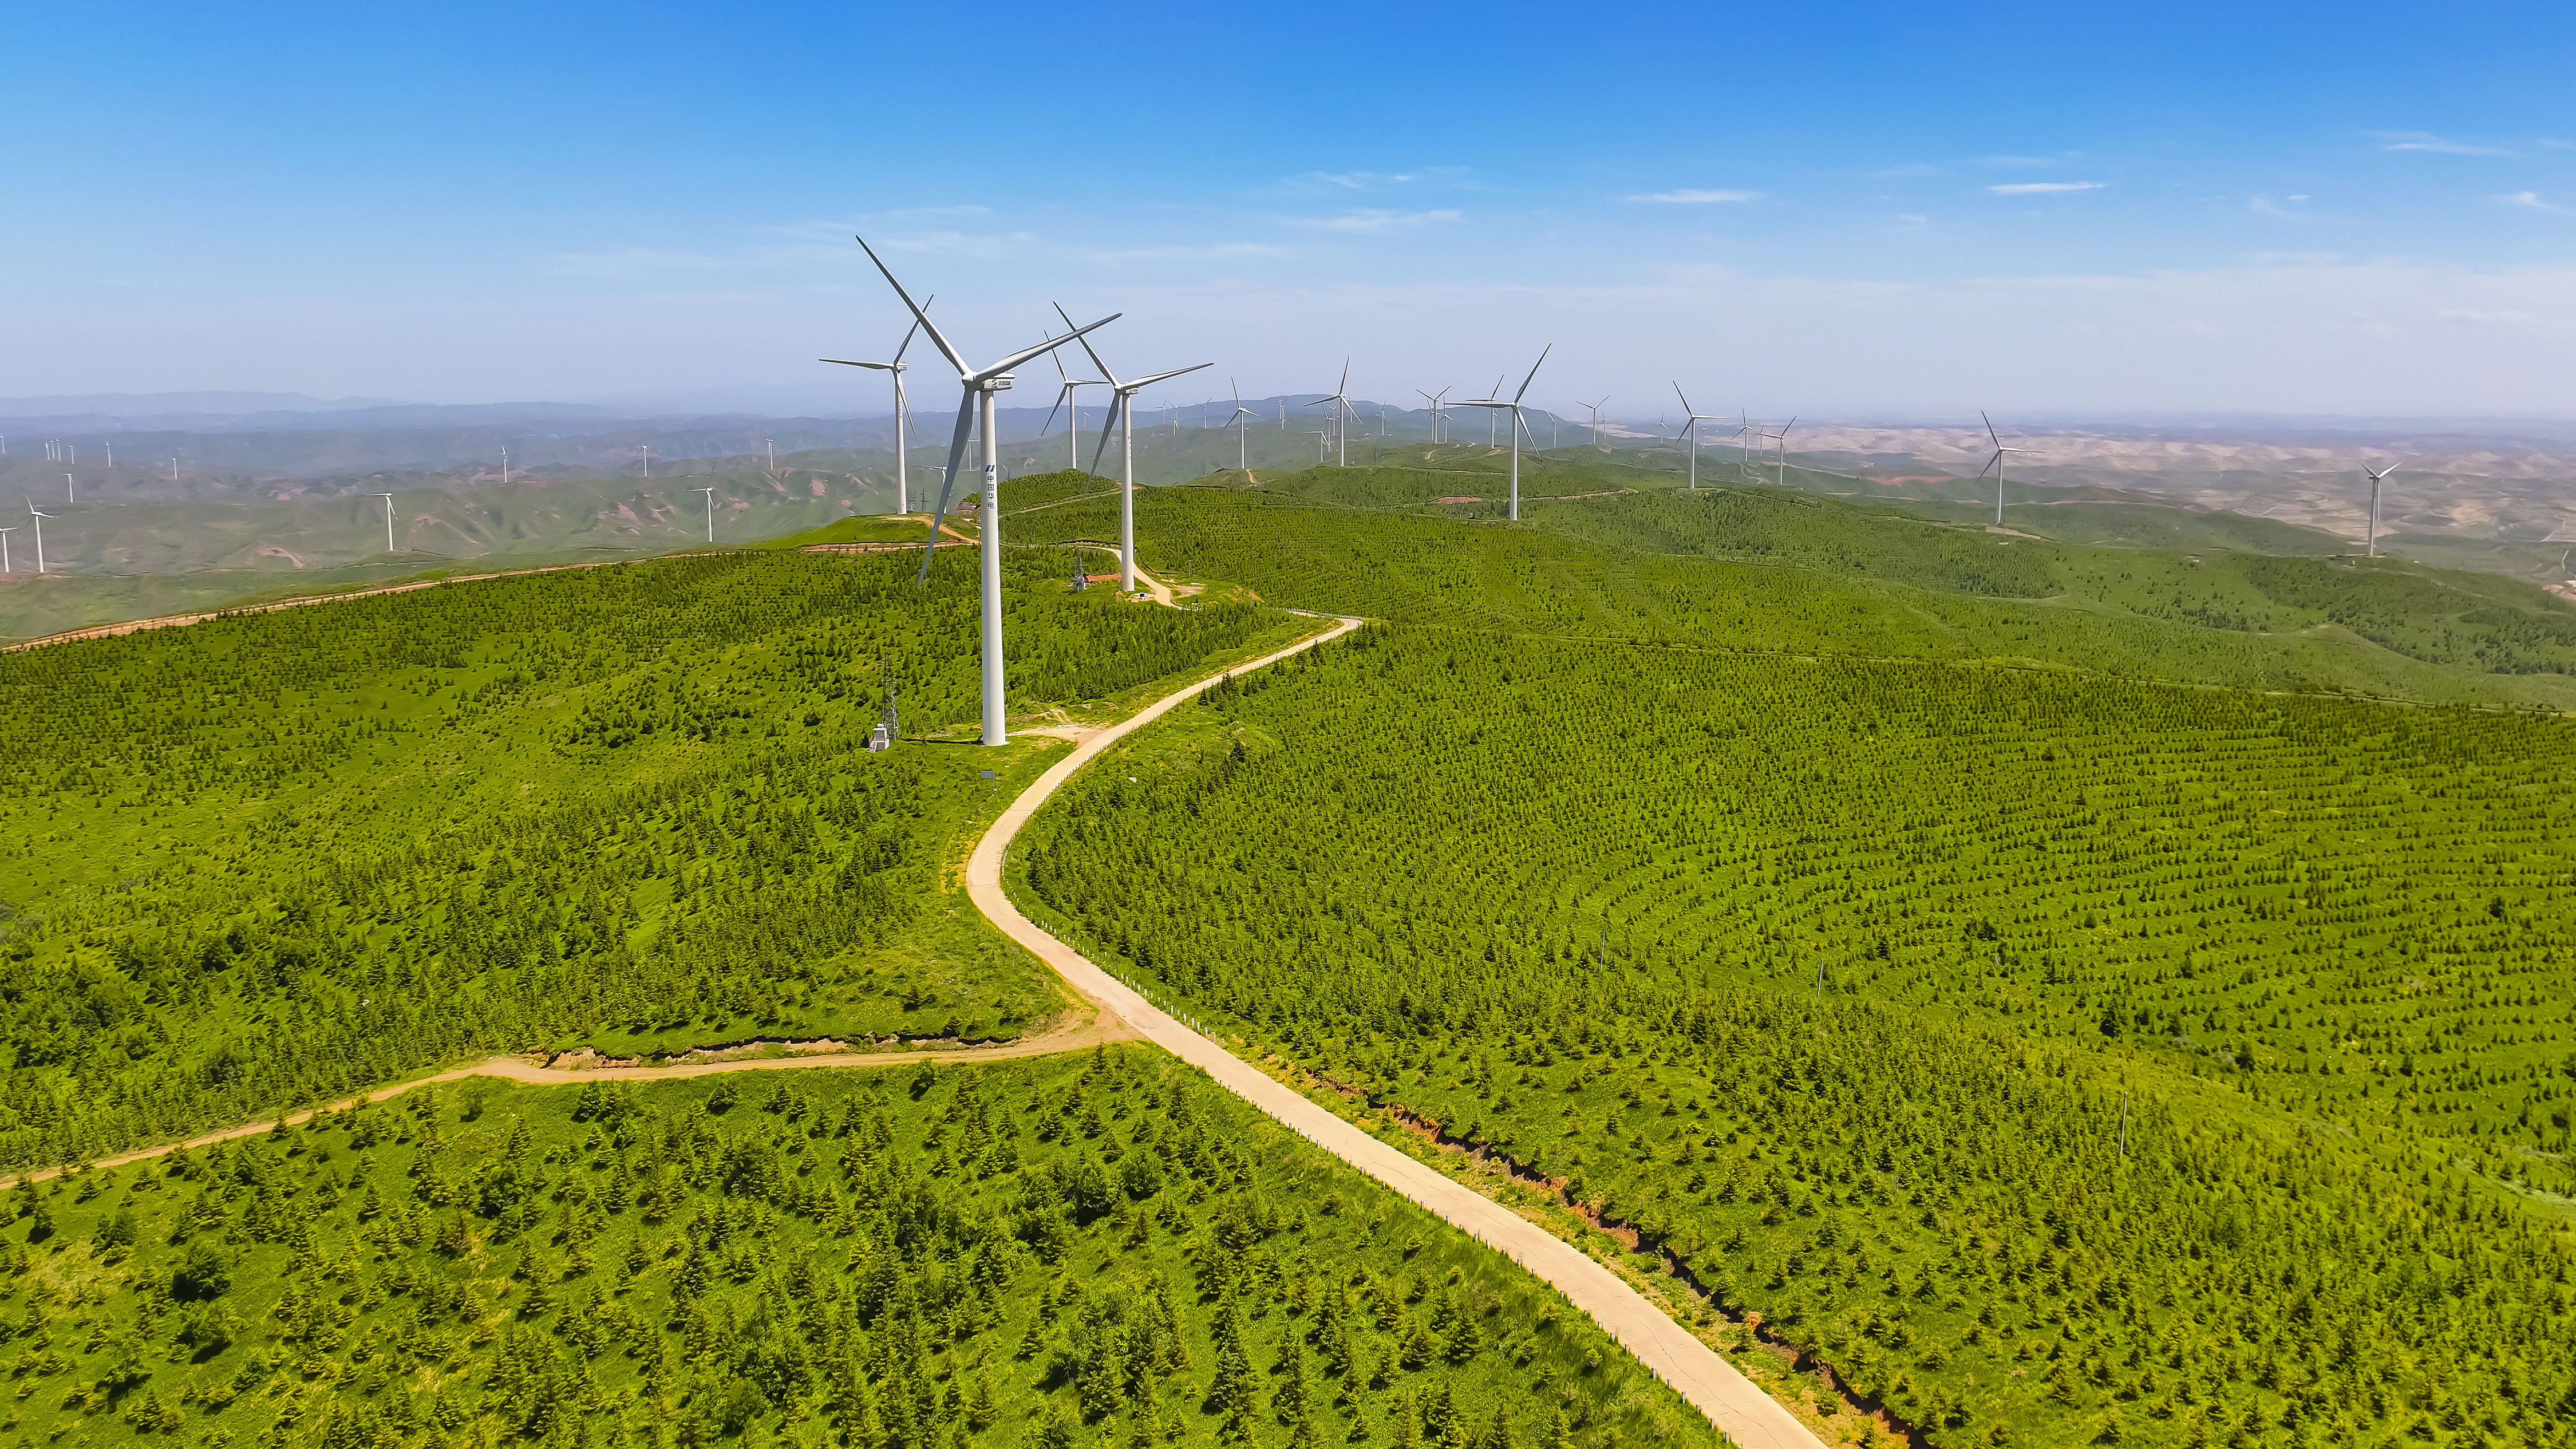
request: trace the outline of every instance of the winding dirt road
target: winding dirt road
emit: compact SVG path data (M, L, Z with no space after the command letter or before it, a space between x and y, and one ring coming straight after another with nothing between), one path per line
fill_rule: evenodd
M1012 803L984 836L968 861L969 896L990 921L1053 968L1066 982L1144 1038L1169 1051L1312 1142L1507 1256L1560 1291L1744 1449L1822 1449L1822 1443L1771 1397L1605 1266L1543 1228L1367 1134L1185 1025L1027 919L1009 900L1001 881L1009 844L1047 799L1077 770L1121 739L1197 696L1205 682L1175 692L1125 720L1088 735ZM1246 672L1347 633L1363 621L1345 617L1332 629L1237 668Z

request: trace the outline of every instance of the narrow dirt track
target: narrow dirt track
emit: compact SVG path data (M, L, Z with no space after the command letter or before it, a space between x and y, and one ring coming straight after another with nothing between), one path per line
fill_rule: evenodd
M1003 864L1012 838L1067 779L1106 748L1198 695L1204 682L1178 691L1117 724L1089 735L1005 809L969 858L969 896L989 920L1053 968L1067 983L1148 1040L1180 1058L1312 1142L1509 1257L1562 1293L1745 1449L1822 1449L1822 1443L1777 1402L1605 1266L1556 1236L1334 1115L1174 1018L1023 916L1009 900L1002 885ZM1348 633L1363 621L1345 616L1335 628L1240 667L1248 671Z
M539 1066L515 1056L497 1057L286 1114L280 1119L290 1126L306 1122L317 1114L390 1099L421 1089L482 1075L531 1085L562 1085L694 1077L734 1072L831 1067L901 1067L921 1062L962 1063L1059 1054L1108 1042L1135 1039L1139 1034L1122 1021L1094 1006L1085 1006L1040 1034L997 1045L901 1051L808 1053L771 1057L750 1057L657 1067L606 1066L566 1069ZM274 1122L242 1124L178 1142L163 1144L96 1160L88 1169L102 1170L272 1131ZM0 1178L0 1191L16 1187L20 1181L44 1181L60 1175L65 1168L39 1170L17 1178Z

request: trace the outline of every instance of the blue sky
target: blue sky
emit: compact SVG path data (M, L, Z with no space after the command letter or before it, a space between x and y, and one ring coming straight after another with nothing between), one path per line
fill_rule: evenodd
M2576 328L2576 121L2568 112L2576 9L2366 5L1527 7L1413 13L1326 4L1263 14L1146 6L1127 9L820 6L60 7L16 21L0 264L12 345L0 349L0 395L238 387L458 402L817 382L814 358L890 347L898 314L848 235L864 231L979 355L1029 339L1054 298L1080 314L1125 311L1103 343L1113 365L1148 370L1211 358L1249 394L1325 387L1347 351L1362 395L1482 386L1556 344L1535 394L1556 407L1607 392L1631 416L1680 377L1703 409L1857 417L2194 410L2567 415Z

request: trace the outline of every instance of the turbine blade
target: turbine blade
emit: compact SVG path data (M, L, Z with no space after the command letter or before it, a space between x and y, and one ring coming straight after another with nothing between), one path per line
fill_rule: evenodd
M971 375L971 381L979 382L1002 374L1042 353L1050 352L1067 342L1075 340L1083 334L1118 319L1121 314L1112 314L1076 330L1071 336L1056 338L1014 354Z
M1086 339L1082 343L1086 353L1114 388L1119 386L1115 375L1106 365ZM1060 304L1052 304L1070 329L1073 325L1064 310ZM1070 335L1080 337L1082 333L1078 330Z
M1097 475L1103 455L1112 432L1125 419L1129 394L1124 388L1113 388L1113 401L1103 423L1099 442L1096 447L1094 460L1088 471Z
M957 368L962 378L971 370L956 350L929 320L922 305L914 302L884 263L865 242L863 237L855 237L863 249L914 315L918 323L944 355Z
M909 327L894 357L894 361L898 363L919 329L919 324L917 321ZM923 299L921 310L925 313L935 298L935 294Z
M1990 420L1981 408L1980 416L1985 425L1990 436L1990 442L1999 449L2001 447L1999 438Z
M1139 388L1212 366L1212 361L1148 376L1126 384L1130 388Z
M1069 379L1059 392L1047 418L1041 428L1040 437L1044 437L1051 426L1053 417L1064 405L1066 399L1073 392Z
M926 584L927 571L939 537L939 532L968 444L974 422L974 408L978 393L968 388L963 393L950 452L949 465L944 475L940 494L916 583L917 588ZM997 500L986 499L983 506L990 511L997 506ZM991 515L988 511L986 525L989 529Z
M890 370L892 365L887 363L823 358L818 361L840 365L848 365L877 370Z
M1682 401L1686 414L1695 422L1698 418L1685 396L1675 380L1674 385L1677 397Z
M1513 400L1517 404L1524 395L1552 347L1551 343L1544 346L1541 356L1533 365Z

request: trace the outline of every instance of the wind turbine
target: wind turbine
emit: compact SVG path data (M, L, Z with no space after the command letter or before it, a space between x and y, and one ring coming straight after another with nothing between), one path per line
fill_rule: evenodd
M1330 430L1326 429L1307 430L1319 439L1319 455L1318 462L1320 466L1329 460L1330 450Z
M1122 444L1123 466L1120 496L1122 593L1135 591L1136 573L1133 516L1133 395L1149 386L1214 364L1202 363L1120 383L1086 339L1080 344L1114 391L1109 418L1104 419L1102 437L1096 450L1092 471L1097 472L1101 454L1105 452L1112 423L1118 424ZM1079 338L1090 329L1082 327L1052 345ZM1071 329L1070 319L1059 305L1056 309Z
M1683 402L1686 415L1685 427L1688 431L1690 440L1689 453L1689 491L1696 491L1696 450L1700 440L1697 424L1709 415L1697 415L1675 381L1676 396Z
M914 315L925 334L959 373L961 398L939 504L930 525L917 586L925 582L956 473L962 464L980 410L984 448L981 531L981 708L984 745L995 748L1007 743L1001 576L1002 511L999 498L999 448L995 395L1011 385L1010 369L1106 323L1118 314L1074 330L1069 337L1054 339L1016 353L980 370L971 367L898 283L881 259L858 237L863 249Z
M507 448L501 448L500 453L502 466L501 473L501 480L504 486L508 485L510 474Z
M14 530L14 526L10 528L0 528L0 576L5 576L12 573L9 563L8 548L6 535Z
M1335 405L1336 422L1337 466L1347 466L1347 425L1348 401L1346 390L1350 360L1346 357L1345 367L1335 392L1320 397L1314 407L1329 402Z
M66 476L67 496L67 506L76 505L76 482L73 474L67 472Z
M1986 469L1991 468L1995 474L1997 486L1995 523L1999 525L2003 522L2004 500L2004 462L2006 454L2030 451L2021 448L2002 445L1990 420L1981 410L1980 416L1988 431L1994 450L1978 476L1982 478Z
M1432 421L1431 425L1432 441L1435 445L1443 440L1441 425L1443 401L1449 388L1445 387L1436 395L1417 389L1417 394L1425 397L1430 409Z
M395 551L394 528L394 495L389 492L382 495L386 506L386 527L389 553Z
M1230 377L1229 382L1234 394L1235 404L1234 412L1226 426L1238 431L1239 452L1238 471L1248 472L1248 440L1249 420L1256 415L1241 404L1238 385Z
M2390 463L2386 468L2374 471L2367 464L2363 465L2364 472L2371 480L2371 494L2366 551L2366 556L2375 558L2377 522L2382 482L2395 472L2401 459Z
M921 325L917 322L908 328L891 362L850 361L839 359L819 359L824 362L887 371L891 375L895 390L894 443L898 514L909 512L906 463L905 425L907 409L903 378L906 367L901 357ZM927 306L935 299L934 295L923 299L921 310L926 313Z
M1508 518L1517 522L1519 514L1521 439L1523 428L1521 424L1522 399L1552 347L1552 343L1545 347L1512 399L1505 401L1496 396L1481 399L1463 400L1457 405L1486 408L1491 421L1496 410L1510 411L1514 424L1511 434L1510 500ZM1494 392L1498 394L1502 379L1498 378Z
M1757 436L1776 442L1779 448L1778 471L1775 477L1775 486L1785 487L1785 438L1794 427L1796 416L1791 418L1778 433L1761 433Z
M41 522L52 515L44 514L29 501L29 511L36 521L34 527L38 561L38 572L40 576L46 571L42 543Z
M712 495L715 490L714 486L696 488L692 491L700 491L706 495L707 529L707 540L710 544L714 541L712 519Z
M1051 424L1055 412L1071 403L1068 434L1069 470L1079 470L1078 442L1079 418L1077 388L1088 385L1108 385L1104 379L1071 379L1062 366L1060 355L1050 351L1049 356L1059 372L1061 384L1056 400L1040 433L1041 439Z
M642 478L649 480L649 445L641 445L642 463Z

